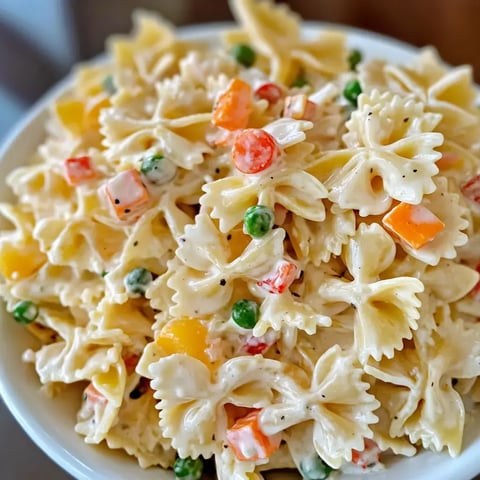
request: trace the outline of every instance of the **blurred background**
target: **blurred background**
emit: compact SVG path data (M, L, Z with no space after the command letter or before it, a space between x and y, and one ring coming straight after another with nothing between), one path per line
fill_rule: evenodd
M159 11L173 23L180 26L193 23L232 20L226 0L0 0L0 141L31 104L36 100L52 85L67 73L75 62L89 58L103 50L105 38L112 33L128 32L131 27L131 11L139 7ZM418 46L434 45L445 60L453 65L468 63L474 65L477 81L480 81L480 0L292 0L286 2L306 19L342 23L382 33ZM3 440L0 452L1 480L53 480L70 478L48 460L24 435L0 403L0 435Z

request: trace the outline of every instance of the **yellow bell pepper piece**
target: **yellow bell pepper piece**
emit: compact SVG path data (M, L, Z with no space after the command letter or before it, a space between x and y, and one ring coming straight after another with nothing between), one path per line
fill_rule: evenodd
M60 101L55 104L55 111L59 119L66 129L76 135L81 134L84 130L85 107L84 102L77 100L67 100L63 101Z
M157 345L168 355L179 353L186 354L199 360L209 366L211 362L206 352L208 345L207 338L208 330L198 319L183 318L170 321L170 322L164 326L156 340Z
M10 244L5 244L0 247L0 273L6 278L10 280L18 281L28 277L35 273L47 260L47 256L39 250L38 246L36 242L23 247L17 247Z

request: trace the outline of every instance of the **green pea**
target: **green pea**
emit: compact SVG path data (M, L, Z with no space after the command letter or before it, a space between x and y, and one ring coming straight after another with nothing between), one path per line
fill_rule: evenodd
M305 459L301 461L300 466L300 472L304 480L324 480L329 477L333 470L330 466L325 463L319 456L313 456Z
M231 55L234 57L237 62L246 67L251 67L255 63L256 55L255 51L248 45L243 44L239 44L232 47L231 51Z
M203 462L201 458L193 459L190 457L185 458L177 458L174 464L173 469L175 476L176 480L200 480L202 476L203 470Z
M362 92L362 90L360 84L358 80L352 80L348 82L347 82L344 88L343 93L344 97L354 106L357 107L357 101L358 97Z
M153 277L151 272L144 268L139 267L133 269L125 276L124 281L125 286L127 290L130 294L137 295L144 295L149 284L153 281Z
M112 75L107 75L103 80L103 87L106 92L110 95L111 95L115 94L117 90Z
M290 86L293 87L301 88L309 84L303 73L301 74L299 74L296 79L292 82Z
M152 156L144 158L141 164L140 171L147 181L155 185L158 185L166 183L170 181L175 177L177 169L175 164L161 155L157 154Z
M350 66L350 70L355 71L358 64L362 61L363 57L361 51L360 51L356 49L352 49L350 53L348 59L349 64Z
M250 329L254 328L259 318L259 307L257 303L251 300L245 299L241 299L236 302L232 307L231 315L234 322L241 327L246 329Z
M24 300L19 302L14 306L13 313L14 320L18 323L23 324L29 324L33 322L38 316L39 311L37 305L30 301Z
M273 211L268 207L260 205L256 205L248 208L245 212L244 217L244 228L245 232L255 238L260 238L266 235L273 227L275 216Z

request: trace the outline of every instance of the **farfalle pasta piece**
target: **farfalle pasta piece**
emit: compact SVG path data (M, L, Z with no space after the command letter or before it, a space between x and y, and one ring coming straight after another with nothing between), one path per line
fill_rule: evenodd
M190 170L204 161L204 154L211 153L211 149L203 142L189 140L183 136L179 135L163 125L161 120L143 122L119 116L113 112L106 112L101 116L102 126L102 132L105 136L104 142L108 149L105 154L112 164L121 169L135 168L140 160L145 157L160 152L177 166ZM210 118L205 118L202 122L208 122Z
M101 373L107 374L111 367L119 364L121 356L121 345L130 343L129 337L119 329L113 329L101 331L75 326L68 318L63 318L54 312L47 314L43 311L43 316L46 326L58 332L61 340L42 347L35 354L35 365L42 383L55 382L71 383L82 380L91 379L96 375Z
M269 294L263 299L261 306L259 319L253 330L253 335L259 337L263 335L270 329L277 331L281 330L283 324L300 329L311 335L315 333L318 327L329 327L331 324L331 318L317 311L305 302L297 302L291 293L287 292L281 295Z
M325 220L321 222L313 222L296 215L292 216L291 223L284 226L288 233L294 249L298 257L312 262L315 266L319 266L323 263L328 263L332 255L338 256L341 254L342 248L355 233L356 229L356 221L354 211L340 209L336 204L332 204L327 208Z
M35 214L37 218L45 218L51 216L64 214L73 209L72 201L75 196L74 191L67 183L62 173L48 165L42 164L22 167L15 170L7 176L7 182L14 192L23 202L27 203ZM44 199L47 194L51 197L53 201L51 205L47 205Z
M158 412L155 408L156 402L152 395L153 391L149 390L137 399L125 398L118 412L118 418L115 424L109 430L105 438L108 446L113 449L123 449L130 455L134 455L142 468L146 468L158 465L164 468L170 467L175 459L175 451L170 448L170 441L162 437L158 421Z
M203 186L205 193L200 200L201 205L212 209L211 214L212 218L219 220L220 231L225 232L230 230L242 221L246 209L256 203L274 208L275 204L279 204L300 217L316 221L322 221L325 217L325 209L322 201L327 195L326 189L316 178L304 171L291 168L283 168L277 171L267 172L263 174L226 177Z
M147 376L152 379L151 386L155 390L154 397L160 400L157 407L160 411L160 426L165 437L172 439L172 445L182 457L202 455L206 458L221 451L226 429L226 414L222 408L224 404L229 403L257 408L265 407L272 399L272 393L268 385L261 380L262 375L258 368L257 362L252 362L250 357L241 357L228 361L220 367L217 373L218 381L212 382L208 368L201 361L185 355L174 354L160 359L148 367ZM277 362L263 360L266 366L276 371L282 367ZM181 379L190 374L195 380L187 384ZM178 387L175 392L169 387L175 383ZM247 385L253 387L244 389L239 388Z
M171 26L159 16L154 16L138 9L133 15L134 27L133 37L113 36L107 43L107 47L113 58L114 64L117 68L115 79L115 84L122 88L129 88L140 84L144 90L168 73L176 70L176 64L178 60L187 50L185 42L178 41Z
M394 351L403 348L403 339L412 339L412 330L417 328L420 303L415 295L423 291L423 285L418 279L410 277L399 277L379 280L381 273L391 265L395 256L395 246L393 241L385 231L377 224L368 225L361 223L355 236L351 238L343 253L344 260L353 281L330 278L320 285L318 292L323 299L330 302L344 302L352 305L355 310L355 345L361 362L366 362L369 356L378 360L384 355L391 359L394 355Z
M8 300L8 307L11 311L15 302L19 299L29 299L35 302L46 302L71 307L94 308L105 294L105 286L101 276L97 273L85 271L79 271L73 268L65 266L57 266L49 263L45 263L31 276L16 282L11 286L10 291L13 298ZM7 296L7 290L0 286L1 291Z
M42 250L46 252L50 262L54 265L69 266L81 270L86 270L99 273L108 269L119 255L127 236L122 225L118 225L114 227L94 220L90 218L81 218L66 220L60 218L50 217L39 221L35 228L34 235L41 245Z
M452 378L472 378L478 376L480 369L478 359L480 358L479 337L480 331L477 325L466 325L460 320L452 321L447 307L442 307L436 311L437 330L432 333L430 344L415 343L415 348L408 348L396 354L395 359L383 359L380 363L365 365L366 372L386 383L404 387L401 406L391 421L390 434L395 437L407 434L412 443L421 442L423 447L439 451L446 446L452 456L458 455L461 447L465 414L465 410L462 399L452 386ZM450 341L455 337L455 342Z
M298 64L324 74L339 74L347 69L347 54L344 35L333 32L325 32L314 39L309 41L302 41L297 17L283 5L274 5L269 1L256 2L252 0L230 1L235 16L245 31L240 33L234 32L225 36L228 43L241 43L240 40L244 41L245 37L255 44L257 49L270 60L270 75L273 80L286 84L293 81L297 73L296 69Z
M124 284L124 279L128 272L134 268L140 267L144 268L157 275L163 273L166 268L166 258L176 249L176 243L173 238L167 223L165 222L163 213L160 208L152 208L142 216L142 218L135 224L127 241L125 242L122 253L114 268L109 271L105 278L109 294L113 302L120 303L127 301L129 295Z
M424 195L434 192L436 186L431 178L439 172L435 163L442 155L433 149L443 143L443 135L432 131L440 119L440 115L423 113L423 105L410 98L402 98L387 92L381 94L375 90L369 95L364 94L359 97L359 107L346 124L350 132L343 137L349 149L325 154L310 171L321 173L337 168L326 182L330 200L338 204L341 208L358 210L361 216L375 215L383 213L392 205L392 199L415 204L420 203Z
M363 369L353 367L355 360L349 353L342 352L339 346L333 346L319 358L316 364L309 389L305 390L286 381L282 382L282 400L263 409L260 418L261 425L265 433L272 434L303 422L313 420L313 444L319 456L333 468L339 468L345 460L350 461L353 448L362 449L364 437L372 437L369 425L376 422L378 418L372 413L379 405L375 398L367 392L369 385L361 380Z
M173 299L176 305L170 310L170 314L176 316L195 316L212 313L225 305L230 299L233 289L232 281L237 278L252 279L257 279L271 270L278 260L283 258L283 241L285 234L284 229L275 229L260 239L253 239L239 256L229 262L228 257L229 245L206 214L201 214L196 217L196 224L186 227L179 247L176 252L177 260L169 262L169 269L174 271L166 284L175 291Z
M437 265L441 258L452 259L456 257L456 248L465 245L468 239L467 235L465 231L469 227L468 210L462 202L458 192L449 188L449 183L447 179L443 177L436 177L435 181L436 189L434 193L425 196L422 201L422 205L426 207L444 223L445 228L439 233L432 240L422 247L417 249L413 248L401 239L399 240L402 247L409 255L421 261L430 265Z

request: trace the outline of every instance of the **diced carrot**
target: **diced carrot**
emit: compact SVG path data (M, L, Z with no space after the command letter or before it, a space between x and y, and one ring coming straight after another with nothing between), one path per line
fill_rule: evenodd
M135 369L138 363L140 356L132 353L130 354L124 358L124 362L127 374L128 375L130 375L135 372Z
M47 256L42 252L40 250L37 242L33 242L23 247L10 244L3 244L0 249L0 273L6 278L10 280L19 281L32 275L47 261Z
M156 342L167 355L178 353L183 353L199 360L208 366L212 365L210 359L206 351L209 346L207 340L208 331L206 327L200 320L188 318L173 319L165 325L156 339Z
M443 153L441 158L436 162L437 167L441 170L453 169L461 167L462 163L461 158L457 155L456 154L447 152L448 153Z
M137 216L147 208L149 201L149 194L142 182L138 171L134 169L130 169L119 173L114 177L108 180L105 187L105 191L108 199L117 217L121 220L126 220Z
M276 343L278 339L278 335L274 330L269 330L267 333L259 337L254 336L251 332L246 338L240 350L249 355L254 355L261 354L265 353L268 349Z
M81 134L84 130L84 125L85 107L84 102L77 100L66 100L64 101L60 101L55 104L55 111L60 121L67 130L76 135Z
M297 265L286 260L280 260L277 264L274 270L258 281L257 285L268 291L270 293L277 294L281 294L290 287L290 286L297 277L299 272Z
M372 440L368 439L364 439L364 450L360 451L352 449L352 463L357 465L364 469L370 468L376 465L380 461L380 457L381 451L376 443Z
M480 203L480 175L477 175L464 184L461 189L463 194L469 199L474 202Z
M231 403L225 403L224 407L227 418L227 424L229 429L238 419L246 416L252 412L258 410L253 408L249 407L238 406Z
M275 104L281 99L283 95L283 91L277 84L273 83L266 83L258 87L255 91L255 96L260 99L265 99L271 104Z
M284 117L292 118L298 120L304 119L305 120L309 120L313 118L315 114L316 110L316 104L310 101L305 94L296 94L298 95L288 96L285 99L285 104L283 114Z
M268 458L279 448L281 440L281 435L279 434L268 436L264 434L260 427L258 419L259 419L260 410L256 410L237 420L226 432L227 443L232 449L238 459L242 461L254 461Z
M435 238L435 236L445 228L445 224L434 214L423 205L413 205L401 202L383 217L382 221L385 226L413 248L418 249L422 247Z
M245 129L236 136L232 150L232 159L236 168L243 173L252 174L262 171L271 166L274 161L277 157L279 153L279 149L274 138L268 133L261 129Z
M106 397L101 394L95 387L91 382L86 388L84 391L84 398L89 406L92 406L98 403L102 403L103 404L107 403L107 401Z
M247 128L249 117L252 111L252 89L250 85L242 80L234 77L228 86L226 91L221 94L217 102L213 112L212 121L213 125L230 130L237 130Z
M81 157L65 159L64 164L64 174L66 179L69 184L73 186L93 179L97 177L97 173L89 156L83 156Z

